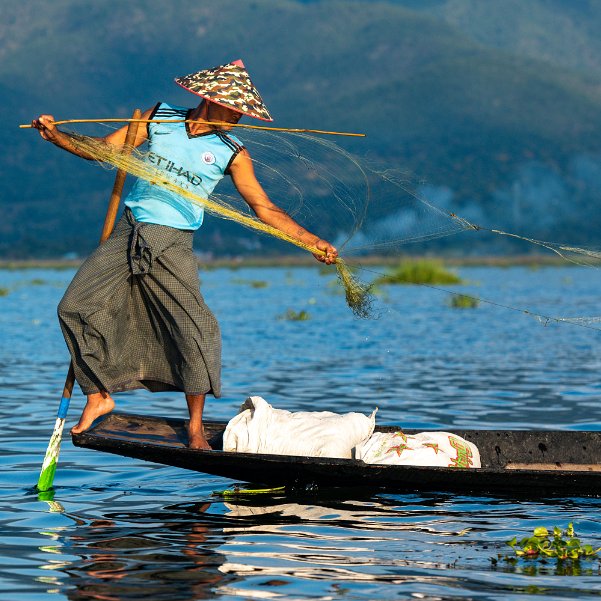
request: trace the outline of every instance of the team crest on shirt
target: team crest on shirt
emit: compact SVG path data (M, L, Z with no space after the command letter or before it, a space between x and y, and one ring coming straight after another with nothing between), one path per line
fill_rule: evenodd
M210 165L214 164L216 160L216 159L213 153L207 151L202 154L202 160L205 164Z

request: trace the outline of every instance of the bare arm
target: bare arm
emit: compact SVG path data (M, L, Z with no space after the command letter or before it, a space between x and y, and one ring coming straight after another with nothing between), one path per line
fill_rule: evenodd
M247 151L243 149L234 160L229 168L235 186L240 194L261 221L276 228L309 246L322 250L326 254L315 254L316 259L327 264L335 263L338 254L336 248L328 242L309 232L292 219L286 212L271 201L256 178L251 158Z
M58 147L63 149L77 156L90 160L93 158L82 151L74 144L72 136L68 133L60 131L54 124L54 118L52 115L44 114L33 120L31 126L38 130L39 134L43 139L51 142ZM127 126L125 126L103 137L95 138L98 140L113 145L118 148L122 147L125 141L127 133ZM134 144L136 148L146 141L147 137L147 128L143 127L139 127ZM149 119L153 109L148 109L141 116L142 119Z

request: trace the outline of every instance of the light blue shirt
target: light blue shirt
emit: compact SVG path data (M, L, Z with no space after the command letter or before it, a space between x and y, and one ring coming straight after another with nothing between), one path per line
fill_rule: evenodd
M208 198L227 171L231 163L243 147L238 139L222 131L204 133L197 135L191 134L187 123L148 123L149 147L145 160L159 170L164 177L184 189L189 190L201 198ZM142 179L138 179L125 200L125 205L130 208L137 221L165 225L179 229L194 230L201 226L204 218L204 208L180 195ZM170 120L187 119L191 109L159 103L151 115L151 119Z

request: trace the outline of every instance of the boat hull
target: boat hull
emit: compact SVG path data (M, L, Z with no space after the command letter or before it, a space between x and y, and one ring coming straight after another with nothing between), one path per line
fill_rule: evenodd
M356 460L222 452L222 437L226 424L218 422L205 422L205 431L213 451L194 450L187 448L186 420L112 412L87 431L73 436L73 442L77 446L262 485L303 488L322 487L366 487L394 492L404 492L420 490L503 495L525 495L535 497L551 495L597 495L601 493L601 432L555 431L470 430L452 430L456 434L475 444L480 450L482 469L471 469L410 466L372 465ZM375 431L398 431L398 427L377 427ZM405 429L407 435L418 431Z

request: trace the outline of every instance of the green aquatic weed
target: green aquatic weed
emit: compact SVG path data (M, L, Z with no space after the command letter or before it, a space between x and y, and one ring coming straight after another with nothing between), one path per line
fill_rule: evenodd
M249 283L250 286L257 289L264 288L268 287L268 282L261 280L251 280Z
M479 299L472 296L462 294L458 294L451 297L449 303L449 307L462 309L471 308L477 308L479 305Z
M310 319L310 315L307 311L303 310L297 312L292 309L288 309L285 314L279 316L278 319L290 321L305 321Z
M525 537L518 541L516 536L506 542L514 551L518 558L533 559L555 558L560 561L569 560L576 561L582 558L596 558L601 548L595 549L589 544L581 544L574 531L573 523L569 523L567 528L563 531L558 527L554 527L550 533L546 527L538 527L534 529L532 536Z
M443 265L441 261L437 260L421 259L422 260L404 260L394 267L386 274L380 276L374 281L374 285L404 284L422 284L435 285L460 284L464 281L455 273L446 269Z
M261 280L249 280L236 278L232 280L232 283L245 285L249 285L253 288L264 288L268 287L269 283L265 281Z

